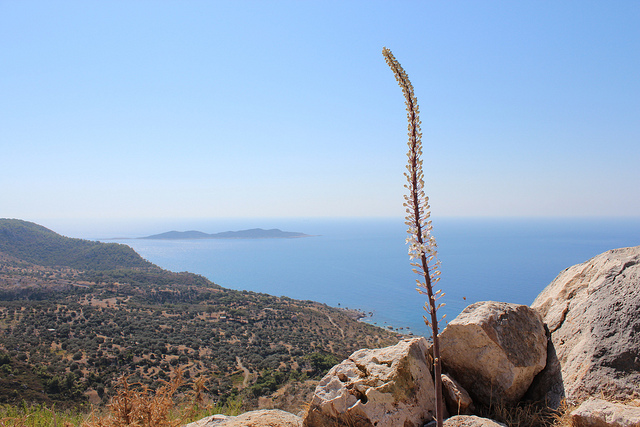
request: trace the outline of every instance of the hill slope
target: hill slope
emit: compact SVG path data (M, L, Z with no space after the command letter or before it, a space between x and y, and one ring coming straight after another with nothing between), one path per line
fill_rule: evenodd
M86 402L89 397L95 402L105 402L117 377L123 374L134 375L131 380L154 386L167 377L171 369L181 368L188 378L206 377L211 399L222 401L240 394L249 407L261 396L269 396L281 387L306 390L314 385L304 381L320 377L333 364L359 348L384 346L397 342L397 337L390 332L356 321L351 313L313 302L222 288L203 277L190 273L172 273L145 261L126 246L69 239L35 224L14 220L0 220L0 402L39 401L63 405ZM284 409L295 409L296 399L288 404Z
M149 267L153 265L142 258L132 249L128 246L114 243L107 244L85 240L64 237L42 226L30 222L14 219L0 219L0 252L13 256L19 259L43 266L64 266L78 269L95 270L106 270L120 268Z

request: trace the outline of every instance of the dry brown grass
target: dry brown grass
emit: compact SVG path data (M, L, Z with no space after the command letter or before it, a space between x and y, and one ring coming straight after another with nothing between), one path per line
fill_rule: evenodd
M192 418L202 412L204 407L204 393L207 389L205 378L197 378L192 384L192 390L187 396L186 402L179 409L175 406L178 399L177 393L179 388L184 385L182 371L178 369L172 373L170 382L165 381L163 385L154 391L143 385L129 383L129 376L120 377L117 395L113 397L108 407L109 411L105 414L99 415L93 414L88 421L84 423L82 427L155 427L159 426L176 427L184 424L186 420Z
M85 427L119 427L132 426L141 427L164 426L179 426L182 421L171 416L171 412L174 407L174 395L179 387L183 384L182 373L178 370L170 382L166 382L163 386L155 390L151 390L146 386L140 386L136 384L129 384L127 375L119 379L119 389L117 395L112 398L111 402L108 406L110 413L93 419L84 424Z
M480 408L478 415L492 419L503 423L511 427L568 427L572 425L568 416L573 407L569 408L564 402L556 411L544 405L537 403L521 403L515 406L505 405L493 405L488 408Z
M578 405L570 405L564 400L563 400L556 416L554 422L553 427L574 427L574 424L572 420L570 415L573 410L577 408Z
M241 411L241 403L236 400L232 400L223 405L214 405L207 401L206 394L208 390L206 386L207 381L206 377L198 377L191 384L191 390L185 393L177 391L185 384L181 370L177 369L171 373L171 381L164 381L164 385L154 390L144 385L129 382L129 376L120 377L117 394L113 397L106 413L99 414L94 413L89 416L89 420L82 423L80 427L177 427L213 414L222 413L229 415L238 415Z

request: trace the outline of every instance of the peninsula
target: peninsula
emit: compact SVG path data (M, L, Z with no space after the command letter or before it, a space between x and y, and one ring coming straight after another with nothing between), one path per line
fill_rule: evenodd
M139 239L185 240L183 239L254 239L277 238L292 238L309 237L309 235L298 232L289 232L278 229L267 229L256 228L252 229L235 231L229 231L211 234L193 230L181 232L179 231L172 231L140 238Z

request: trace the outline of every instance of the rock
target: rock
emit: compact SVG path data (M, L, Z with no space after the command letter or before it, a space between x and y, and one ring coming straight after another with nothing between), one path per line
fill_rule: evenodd
M447 419L443 422L443 427L507 427L505 424L499 423L493 420L476 416L458 415Z
M473 413L474 407L473 402L467 391L454 379L447 374L442 374L443 394L448 411L450 414L463 415L469 415Z
M371 426L382 427L420 427L435 415L435 398L434 385L427 359L428 355L428 345L424 337L402 340L397 345L381 349L364 349L354 352L348 359L333 367L321 381L317 387L304 420L304 427L346 426L359 427Z
M581 264L573 266L561 272L551 284L544 289L532 304L532 308L541 314L549 329L561 371L555 378L555 389L563 389L568 401L574 403L585 399L592 395L604 395L614 398L625 398L640 391L640 315L640 246L612 250L599 255Z
M214 415L189 424L183 427L302 427L302 418L284 411L278 410L255 410L236 416Z
M488 301L475 303L469 306L444 329L440 336L441 357L443 366L469 393L474 401L487 405L499 403L514 404L521 399L531 384L534 378L545 366L547 341L544 325L539 314L524 305Z
M571 412L571 419L574 426L579 427L636 427L640 426L640 407L608 402L597 398L592 398L582 403L578 408Z
M219 422L227 420L233 418L225 415L219 414L215 414L217 415L212 415L185 425L184 427L199 427L220 426Z

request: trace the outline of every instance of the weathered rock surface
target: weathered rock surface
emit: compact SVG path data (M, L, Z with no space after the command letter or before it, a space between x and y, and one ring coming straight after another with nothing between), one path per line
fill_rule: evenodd
M579 427L636 427L640 426L640 407L608 402L597 398L591 398L581 404L578 408L571 412L571 418L574 426Z
M396 346L373 350L365 349L355 352L346 360L332 368L317 387L304 420L304 427L350 426L355 427L375 426L380 427L422 427L424 423L432 419L435 412L435 400L434 385L427 359L428 355L428 343L423 337L400 341Z
M582 400L592 395L605 395L617 398L625 398L640 391L640 270L640 246L612 250L599 255L581 264L573 266L560 273L556 278L534 301L531 307L541 314L551 333L551 339L559 362L560 374L549 374L547 388L563 389L568 401L573 402Z
M534 378L545 366L547 339L541 316L525 305L513 304L489 301L476 303L469 306L444 329L440 336L442 364L445 368L469 393L475 402L487 405L502 402L506 404L513 404L520 400L531 384Z
M443 394L448 411L450 414L461 415L469 415L473 413L474 407L473 400L465 389L453 378L447 374L442 374L441 376L443 387Z
M302 418L284 411L278 410L257 410L244 413L237 416L213 415L189 424L183 427L302 427Z
M507 427L505 424L499 423L493 420L476 416L458 415L447 419L444 421L443 426L446 427Z

